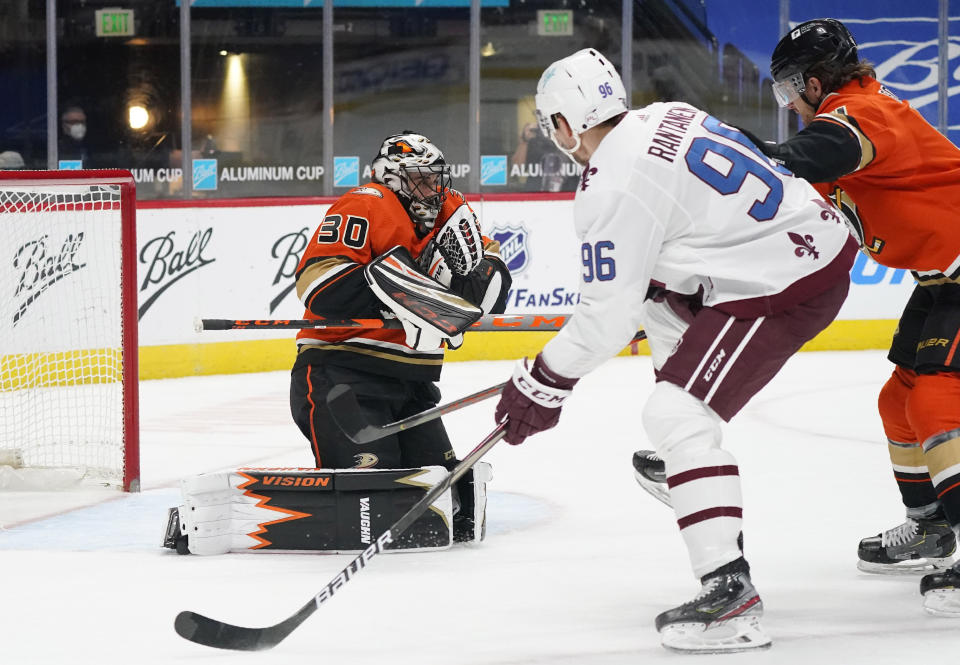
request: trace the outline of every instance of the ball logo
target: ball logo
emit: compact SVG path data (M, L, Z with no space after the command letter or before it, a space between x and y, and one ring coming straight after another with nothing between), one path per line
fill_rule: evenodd
M193 189L197 191L211 191L216 190L218 185L217 174L218 167L216 159L192 159L193 179Z
M69 233L62 240L59 251L50 251L50 238L47 234L25 243L14 253L13 268L19 275L13 296L17 306L12 322L15 326L32 303L53 284L88 265L77 257L84 239L84 231Z
M139 272L141 279L139 291L141 296L145 296L138 310L140 320L159 297L178 281L216 260L205 254L213 233L213 226L194 232L185 245L179 242L173 229L164 235L152 238L141 247L139 253L139 263L143 266Z
M481 185L507 185L507 159L505 155L481 155Z
M268 310L271 314L279 307L281 303L296 287L296 271L303 252L309 242L308 227L302 227L300 230L282 235L276 240L271 249L271 257L280 261L272 283L273 287L280 287L280 291L270 301Z
M359 185L359 157L353 156L339 156L334 158L334 187L355 187Z

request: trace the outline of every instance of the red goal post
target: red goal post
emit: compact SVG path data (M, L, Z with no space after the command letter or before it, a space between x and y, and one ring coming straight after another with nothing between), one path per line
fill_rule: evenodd
M72 482L82 479L121 486L126 491L140 490L139 460L136 213L135 183L130 172L122 170L69 170L65 171L0 171L0 293L0 472L0 487L14 487L25 477L27 487L47 488L46 478L63 478L62 470L71 471Z

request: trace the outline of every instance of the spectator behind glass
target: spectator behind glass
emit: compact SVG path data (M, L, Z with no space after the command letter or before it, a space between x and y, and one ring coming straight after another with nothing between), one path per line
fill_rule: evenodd
M61 116L60 134L58 144L58 159L63 160L81 160L83 168L88 166L90 155L87 139L87 118L83 109L74 105L66 108Z
M521 132L519 144L511 157L512 165L523 164L527 175L523 190L548 192L571 191L575 189L580 178L576 175L563 175L564 166L569 170L573 165L556 147L553 142L542 135L535 123L527 123Z
M24 160L20 153L15 151L4 151L0 153L0 170L17 170L22 169L26 166Z

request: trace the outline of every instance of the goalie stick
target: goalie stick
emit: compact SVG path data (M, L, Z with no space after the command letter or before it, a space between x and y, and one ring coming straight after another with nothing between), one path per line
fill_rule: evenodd
M317 329L347 329L351 328L372 329L383 328L402 329L402 323L397 319L353 318L333 317L322 317L315 320L277 320L273 319L263 320L217 319L194 318L194 328L197 333L207 330L254 330L277 329L302 329L306 328Z
M334 421L347 437L357 444L364 444L420 425L462 408L497 395L501 392L506 383L504 382L443 405L436 406L398 421L381 426L371 425L361 415L361 411L355 394L349 386L342 384L335 385L327 395L327 403Z
M402 325L398 319L350 318L323 316L316 319L302 319L280 320L273 319L253 320L196 318L194 325L197 332L208 330L251 330L284 329L377 328L402 329ZM500 314L496 315L484 315L466 331L552 331L559 330L568 322L572 315L568 314ZM640 341L647 338L645 332L641 330L630 341Z
M471 468L504 436L506 424L502 422L479 444L441 481L427 492L415 505L344 568L318 593L297 611L286 619L274 625L262 628L252 628L237 626L210 618L191 611L183 611L178 614L174 623L175 631L182 637L195 643L215 648L248 651L266 650L276 646L298 627L347 583L363 570L373 557L383 551L385 545L393 542L442 494L446 491Z

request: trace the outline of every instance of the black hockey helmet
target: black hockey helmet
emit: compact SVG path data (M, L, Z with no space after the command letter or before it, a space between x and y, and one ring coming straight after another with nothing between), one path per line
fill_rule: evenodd
M849 30L839 21L834 19L815 19L797 25L782 38L774 49L771 59L770 71L775 82L774 91L781 106L785 106L802 93L804 89L803 75L817 64L838 67L859 63L859 57L856 42Z

